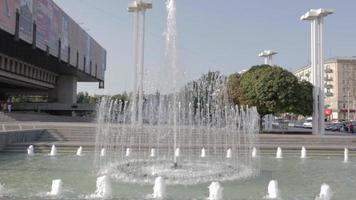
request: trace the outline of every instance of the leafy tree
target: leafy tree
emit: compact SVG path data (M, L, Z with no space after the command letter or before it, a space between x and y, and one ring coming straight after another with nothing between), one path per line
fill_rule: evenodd
M240 99L242 95L241 93L240 84L241 78L241 74L237 73L233 73L235 74L231 74L228 78L227 86L228 90L228 92L230 99L234 104L238 105L240 104L239 97Z
M241 105L245 105L256 106L261 117L267 114L272 114L291 113L305 115L309 115L312 111L312 85L306 82L299 82L297 78L290 72L278 66L259 65L253 67L242 75L240 82L240 95L238 99Z

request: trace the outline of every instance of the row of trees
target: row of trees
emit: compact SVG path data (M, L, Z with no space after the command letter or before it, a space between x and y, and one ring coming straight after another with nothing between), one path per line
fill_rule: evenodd
M239 105L256 106L259 113L262 117L267 114L272 114L277 115L285 113L292 113L298 115L308 116L312 114L312 105L313 99L312 95L313 85L306 81L300 81L290 72L278 66L260 65L251 67L247 72L241 74L235 73L227 77L217 71L204 74L197 80L189 82L180 92L179 97L184 103L184 99L192 102L195 108L197 104L204 105L209 102L222 103L219 96L228 95L232 103ZM78 95L78 103L84 103L95 104L101 96L96 95L92 96L85 92L80 92ZM124 93L112 96L111 98L129 102L130 94ZM158 92L155 94L149 94L145 95L145 99L154 97L159 98L160 94ZM225 85L226 91L221 90L221 85Z

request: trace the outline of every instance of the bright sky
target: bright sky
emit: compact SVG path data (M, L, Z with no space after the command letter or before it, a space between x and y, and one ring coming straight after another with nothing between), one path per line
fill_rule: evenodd
M253 65L263 63L263 60L256 55L263 50L270 49L280 53L274 57L273 63L292 71L309 63L310 42L310 23L299 20L301 15L312 8L334 8L336 13L325 18L324 54L326 58L331 57L337 57L356 56L356 0L271 0L267 1L257 0L177 0L177 22L179 38L179 64L187 73L187 80L195 79L209 70L218 70L226 74L240 71ZM79 84L78 90L96 94L106 93L113 94L132 90L133 70L133 15L127 12L127 5L133 0L54 0L57 4L94 37L107 51L107 65L105 90L98 90L98 84ZM166 19L165 0L153 0L153 9L148 11L146 17L146 32L145 65L147 77L163 76L157 69L165 65L164 58L165 41L163 34L165 30Z

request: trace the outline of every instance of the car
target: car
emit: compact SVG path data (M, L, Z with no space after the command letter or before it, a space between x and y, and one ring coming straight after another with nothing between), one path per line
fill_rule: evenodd
M303 124L303 128L312 128L312 117L308 117L304 122Z

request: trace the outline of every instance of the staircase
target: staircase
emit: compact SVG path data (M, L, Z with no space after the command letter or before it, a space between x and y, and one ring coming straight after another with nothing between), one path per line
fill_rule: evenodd
M85 153L91 153L94 151L95 141L95 134L96 130L94 124L84 123L76 123L72 124L68 123L52 123L54 124L37 125L38 128L45 129L33 143L16 143L8 145L3 152L10 153L25 153L27 148L31 144L35 146L35 153L49 153L52 145L55 144L59 153L74 154L79 146L82 146ZM283 154L287 156L299 156L301 147L305 146L310 156L342 156L345 147L349 148L350 152L350 156L356 156L356 136L324 136L324 137L309 135L283 135L261 134L256 144L260 149L262 155L274 156L278 146L283 149Z
M3 152L8 153L25 153L29 145L34 145L36 153L49 153L52 145L56 145L58 153L63 153L74 154L79 146L83 146L83 152L94 152L95 134L95 127L79 126L72 126L68 127L58 126L48 126L48 129L45 129L39 136L36 141L29 143L14 143L6 146Z
M5 122L5 123L12 122L16 122L16 119L13 118L8 115L8 114L1 111L0 112L0 123Z

